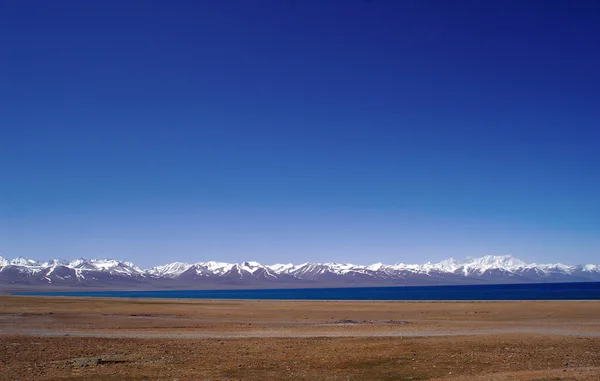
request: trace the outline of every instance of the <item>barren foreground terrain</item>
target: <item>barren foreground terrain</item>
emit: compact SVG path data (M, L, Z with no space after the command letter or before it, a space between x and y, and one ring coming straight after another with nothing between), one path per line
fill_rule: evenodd
M61 298L0 296L0 380L109 380L116 379L139 380L476 380L600 380L600 302L528 302L341 302L319 301L253 301Z

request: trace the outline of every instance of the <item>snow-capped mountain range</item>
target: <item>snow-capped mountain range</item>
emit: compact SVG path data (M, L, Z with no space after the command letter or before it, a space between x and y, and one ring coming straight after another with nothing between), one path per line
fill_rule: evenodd
M600 265L528 264L512 256L490 256L460 260L453 258L436 263L414 264L399 263L391 265L376 263L368 266L336 263L316 263L263 265L257 262L227 263L213 261L193 263L175 262L143 270L132 263L108 259L78 259L73 261L53 260L41 262L23 258L7 259L0 257L0 286L41 286L131 288L212 288L235 287L299 287L360 286L508 283L552 282L575 282L600 281Z

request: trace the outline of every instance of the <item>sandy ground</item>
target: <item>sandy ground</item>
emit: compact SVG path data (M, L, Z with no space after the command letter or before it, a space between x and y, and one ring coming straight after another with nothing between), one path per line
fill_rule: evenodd
M508 380L600 380L600 301L517 302L393 302L257 301L53 298L0 296L0 380L108 380L117 379L140 380Z

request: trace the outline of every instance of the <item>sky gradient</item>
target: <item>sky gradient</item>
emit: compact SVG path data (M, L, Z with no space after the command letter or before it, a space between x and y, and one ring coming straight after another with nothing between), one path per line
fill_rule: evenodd
M600 263L600 4L596 1L529 1L359 0L51 1L3 1L0 24L0 255L6 257L54 258L107 257L132 261L144 267L174 261L258 261L264 263L319 261L353 262L357 264L436 261L449 257L512 254L528 262Z

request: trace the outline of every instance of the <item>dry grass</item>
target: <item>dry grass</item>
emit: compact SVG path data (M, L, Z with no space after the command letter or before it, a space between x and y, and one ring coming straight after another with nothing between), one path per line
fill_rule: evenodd
M343 302L140 300L0 297L0 380L114 380L320 380L600 380L600 337L592 337L600 332L600 302ZM230 338L159 338L155 336L166 332L185 335L238 335ZM410 337L410 333L468 333L479 330L480 335ZM77 337L90 334L103 335L144 333L146 338ZM510 330L525 328L545 330L543 334L516 334ZM550 333L567 329L581 332L580 336ZM358 324L331 324L343 320L352 320ZM389 324L390 320L409 324ZM275 332L284 337L269 337ZM502 334L485 331L504 330ZM300 333L307 337L295 337Z

